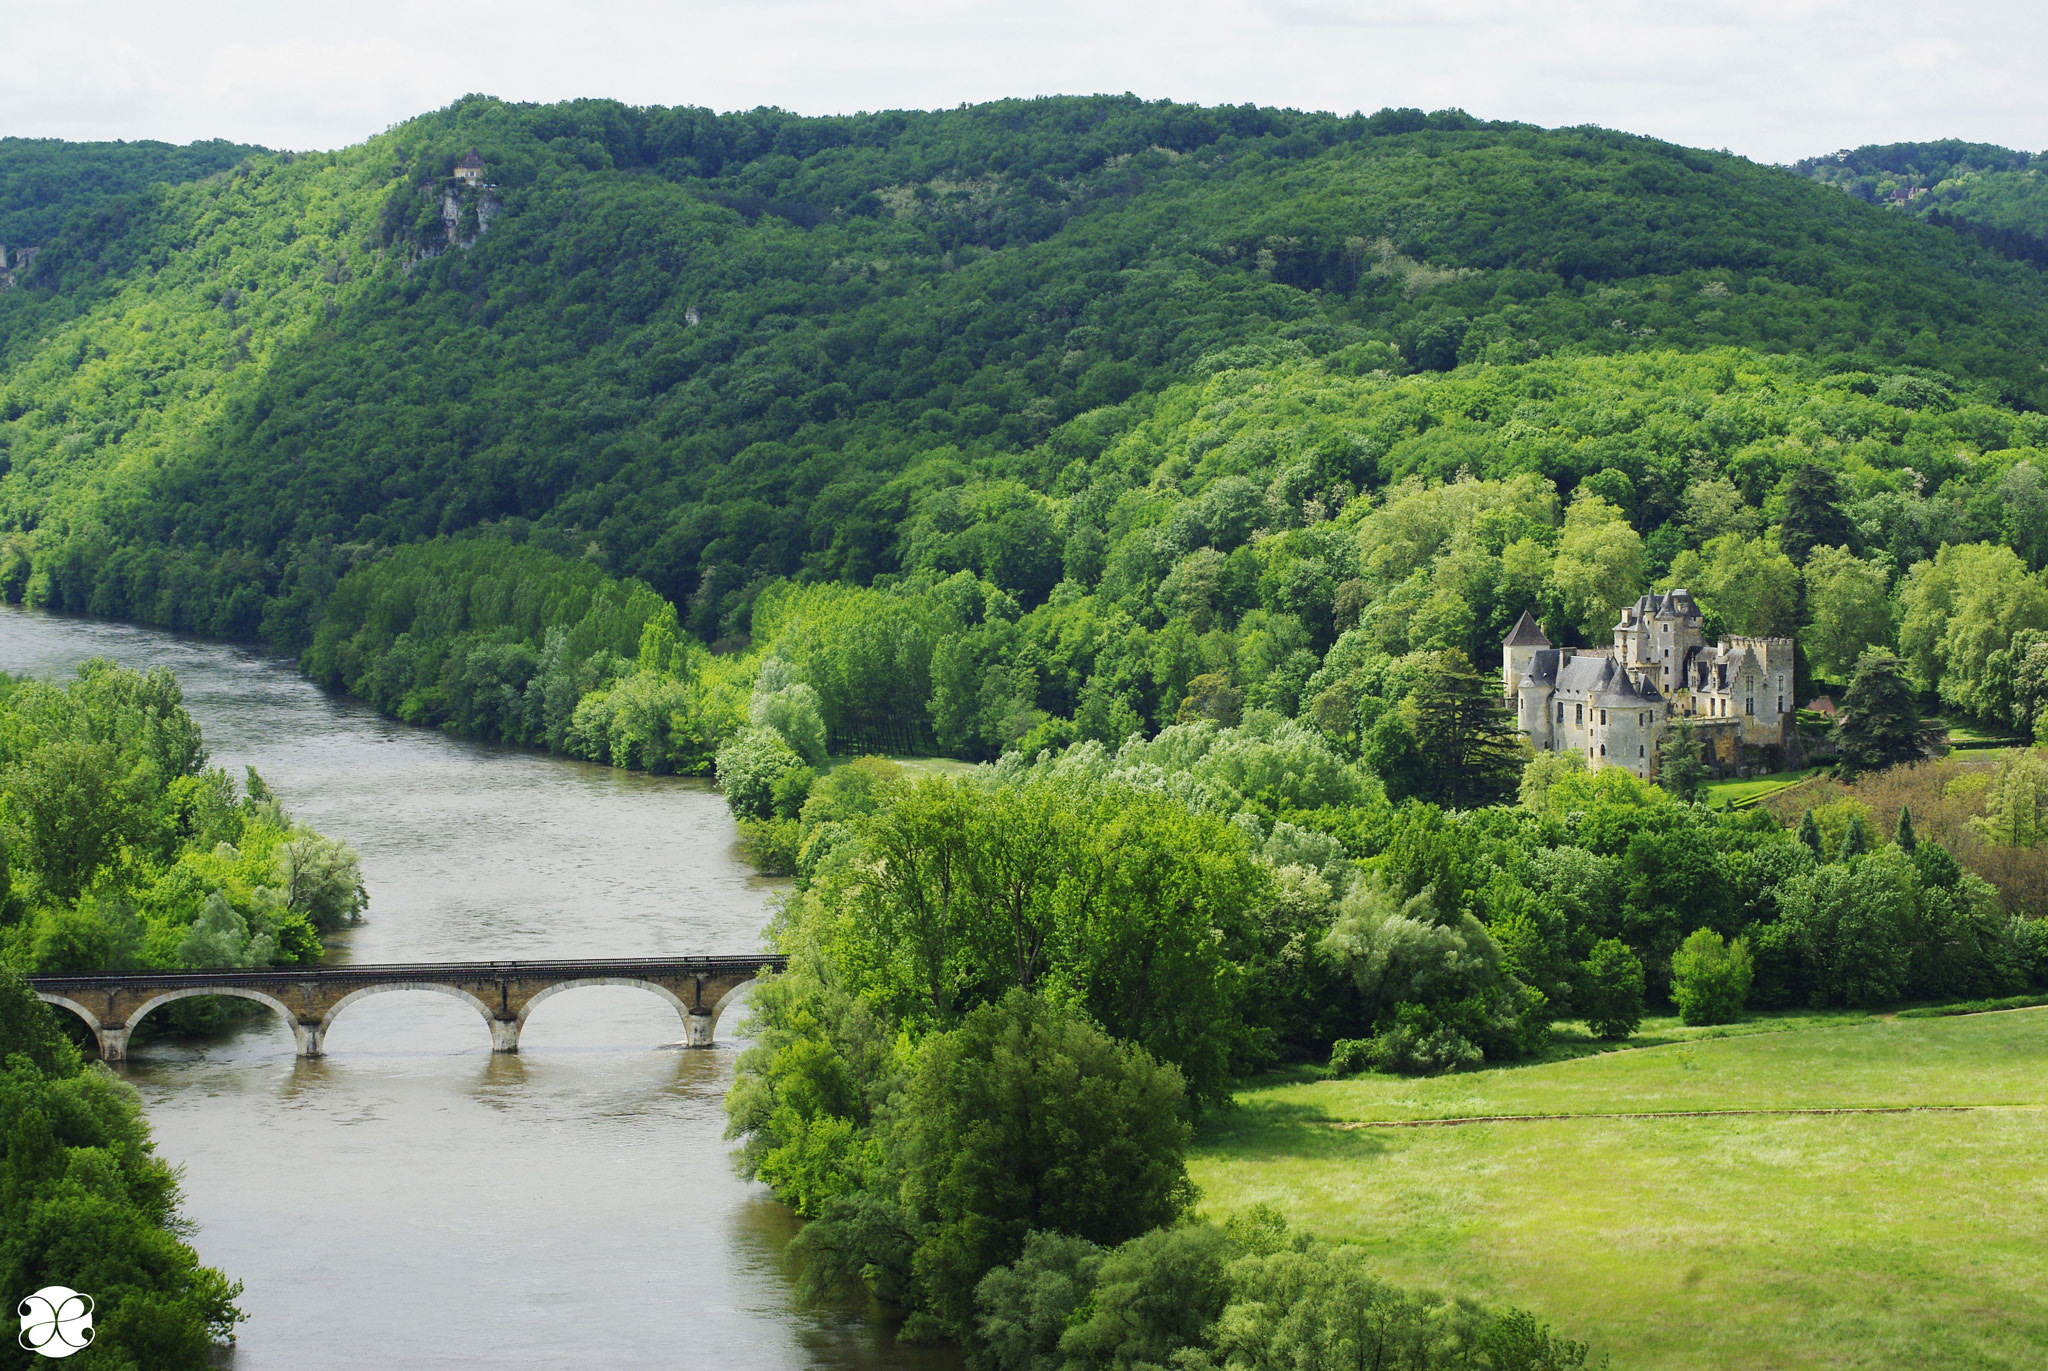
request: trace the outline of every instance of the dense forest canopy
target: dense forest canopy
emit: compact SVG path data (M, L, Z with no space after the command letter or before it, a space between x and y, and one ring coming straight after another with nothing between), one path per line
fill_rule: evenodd
M2042 280L2032 268L1774 168L1597 129L1545 130L1407 110L1352 117L1095 97L821 119L582 102L537 108L472 97L337 154L254 156L226 175L121 197L52 238L23 288L0 295L0 521L19 532L0 562L0 586L20 597L33 570L55 578L48 602L87 608L97 576L118 561L140 597L98 592L102 613L303 645L317 600L364 550L486 526L641 579L675 603L789 575L863 581L905 569L899 529L929 493L989 477L1050 494L1073 455L1046 440L1068 420L1148 395L1245 345L1310 355L1359 374L1726 345L1811 356L1822 371L1931 371L2021 407L2041 399ZM489 186L448 195L454 162L479 150Z
M0 138L0 242L11 250L50 241L76 213L89 218L112 201L137 194L158 183L175 184L199 179L230 169L243 160L268 154L269 149L219 140L196 141L183 147L152 140L76 143L58 139Z
M2048 269L2048 166L2039 155L1991 145L1943 140L1926 143L1872 145L1796 162L1794 172L1840 188L1866 202L1884 205L1967 236L2005 257Z

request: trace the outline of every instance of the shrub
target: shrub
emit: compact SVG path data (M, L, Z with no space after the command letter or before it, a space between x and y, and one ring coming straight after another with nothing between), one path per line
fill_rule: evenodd
M1606 939L1597 944L1582 966L1576 995L1581 1013L1591 1031L1598 1037L1616 1040L1629 1038L1639 1027L1644 1015L1645 978L1642 963L1633 950L1617 939Z
M1689 936L1672 958L1672 986L1682 1022L1692 1026L1736 1022L1749 992L1753 970L1747 942L1739 937L1731 943L1710 929L1700 929Z
M816 773L807 765L799 765L782 772L770 786L770 806L777 818L792 821L798 818L817 780Z
M1445 913L1430 887L1404 900L1382 879L1355 885L1321 946L1323 953L1348 974L1358 989L1363 1010L1375 1030L1361 1051L1374 1070L1408 1074L1454 1069L1492 1059L1511 1059L1540 1050L1548 1039L1547 997L1506 971L1501 951L1482 924L1467 912Z
M965 1016L957 1029L925 1039L891 1108L893 1122L880 1139L887 1185L829 1203L792 1248L806 1260L807 1276L842 1285L865 1281L881 1296L914 1309L905 1337L963 1339L973 1334L976 1290L990 1270L1017 1260L1033 1230L1065 1233L1111 1246L1178 1219L1194 1198L1183 1157L1191 1131L1184 1118L1185 1084L1178 1070L1131 1044L1117 1042L1075 1010L1014 989Z
M718 784L725 794L729 808L738 818L767 819L774 813L774 786L784 774L802 767L801 760L776 731L766 727L751 727L739 733L718 750L715 767Z
M741 819L738 823L742 856L763 875L784 876L797 874L802 838L801 825L794 819L777 818L773 819Z
M1059 1345L1071 1318L1091 1294L1105 1255L1103 1249L1081 1237L1039 1230L1028 1235L1017 1262L991 1271L976 1288L976 1345L981 1359L1001 1371L1061 1371L1065 1364Z

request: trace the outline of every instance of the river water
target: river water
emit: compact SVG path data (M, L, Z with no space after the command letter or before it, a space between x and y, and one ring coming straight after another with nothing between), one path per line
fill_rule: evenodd
M873 1322L794 1311L781 1255L793 1227L787 1211L734 1174L721 1130L744 1015L728 1009L712 1051L678 1051L683 1025L665 1001L632 987L588 987L553 996L528 1021L516 1056L493 1056L481 1016L457 1000L427 993L370 995L334 1021L322 1060L299 1061L285 1025L269 1018L204 1043L144 1039L122 1071L140 1090L160 1153L184 1170L185 1206L202 1260L245 1282L236 1371L374 1366L473 1367L948 1368L956 1359L897 1346ZM230 646L0 606L0 671L62 680L89 656L175 671L217 766L254 765L296 818L357 848L371 900L366 923L342 936L334 961L379 962L744 953L760 949L773 889L741 863L724 803L704 782L642 776L461 740L395 723L301 680L289 662Z

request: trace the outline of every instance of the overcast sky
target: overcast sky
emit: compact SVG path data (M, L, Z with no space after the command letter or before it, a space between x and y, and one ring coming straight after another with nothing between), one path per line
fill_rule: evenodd
M531 102L586 96L731 109L773 104L807 114L958 104L1007 96L1124 91L1207 104L1247 102L1335 110L1461 106L1476 115L1554 125L1594 123L1778 162L1858 144L1954 136L2032 150L2048 147L2048 4L1879 0L1450 0L1004 0L766 0L711 5L692 0L366 0L315 5L275 0L0 0L0 135L186 140L216 136L292 149L338 148L471 91Z

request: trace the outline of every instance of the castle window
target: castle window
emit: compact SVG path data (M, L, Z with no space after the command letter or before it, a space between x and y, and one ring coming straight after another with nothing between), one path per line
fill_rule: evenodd
M1574 722L1575 726L1583 726L1585 721L1584 714L1584 705L1580 703L1574 705Z
M1784 703L1783 696L1779 695L1777 702L1777 713L1783 714L1784 710Z
M1754 696L1746 697L1745 706L1745 713L1749 716L1754 716L1755 712L1754 705Z
M1607 725L1608 721L1607 715L1607 711L1603 709L1600 712L1600 722L1603 727Z
M1557 713L1557 722L1562 723L1564 718L1564 704L1560 701L1556 705Z
M1639 758L1646 757L1646 747L1639 744Z
M1606 754L1606 746L1604 743L1600 745L1600 755L1604 757Z

